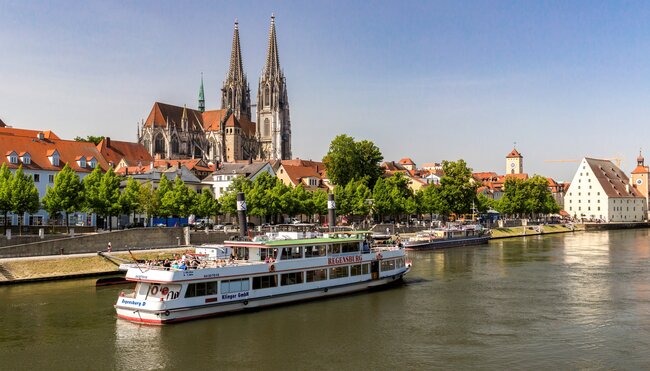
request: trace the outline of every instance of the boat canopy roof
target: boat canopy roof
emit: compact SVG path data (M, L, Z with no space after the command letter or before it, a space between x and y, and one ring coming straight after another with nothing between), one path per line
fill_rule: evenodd
M318 238L282 239L260 241L226 241L225 244L236 247L239 246L246 247L269 248L275 248L283 246L293 246L308 245L332 243L353 242L357 242L365 239L365 235L373 233L369 231L347 231L343 232L336 232L328 233L326 237Z

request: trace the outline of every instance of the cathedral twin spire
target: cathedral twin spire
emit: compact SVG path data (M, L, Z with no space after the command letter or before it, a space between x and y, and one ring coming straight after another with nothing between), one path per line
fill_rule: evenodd
M275 18L273 14L271 18L271 23L269 33L269 41L266 62L262 74L262 79L272 79L280 77L282 73L280 69L279 57L275 27Z

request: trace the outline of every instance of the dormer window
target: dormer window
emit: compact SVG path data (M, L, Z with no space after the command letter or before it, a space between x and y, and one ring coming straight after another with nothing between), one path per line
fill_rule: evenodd
M57 150L49 150L47 153L48 158L52 166L59 166L60 162L60 158L59 154Z
M95 169L97 165L97 160L93 157L91 157L88 161L90 168Z
M29 153L26 152L21 154L21 159L22 163L26 165L30 165L31 163L31 157Z
M79 156L76 158L77 164L80 168L86 168L87 164L86 163L86 158L82 156Z
M8 162L12 164L17 164L18 162L18 155L15 151L11 151L6 154Z

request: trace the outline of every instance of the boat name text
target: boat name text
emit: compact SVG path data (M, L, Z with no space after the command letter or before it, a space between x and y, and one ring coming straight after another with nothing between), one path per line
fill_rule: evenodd
M224 294L222 296L222 300L231 300L231 299L247 297L249 296L249 292L238 292L240 293Z
M362 257L358 255L354 255L356 256L352 256L332 257L328 258L328 265L335 265L351 263L359 263L362 261Z

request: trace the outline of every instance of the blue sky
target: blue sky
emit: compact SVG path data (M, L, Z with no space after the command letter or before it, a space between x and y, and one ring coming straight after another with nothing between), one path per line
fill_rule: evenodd
M418 164L464 158L474 170L504 172L505 156L515 143L524 157L524 171L569 181L577 164L544 162L549 159L577 159L583 157L624 157L623 169L630 172L641 147L650 155L648 119L650 115L650 2L548 1L399 1L191 2L141 1L133 2L85 1L37 2L0 0L0 118L17 127L50 129L67 138L82 135L106 135L116 139L136 141L136 122L147 116L154 101L196 107L201 71L205 76L207 109L220 108L219 90L227 71L234 20L239 19L244 64L254 97L267 46L270 15L275 12L281 63L287 79L292 123L294 157L321 159L334 135L342 133L376 142L388 161L411 156Z

